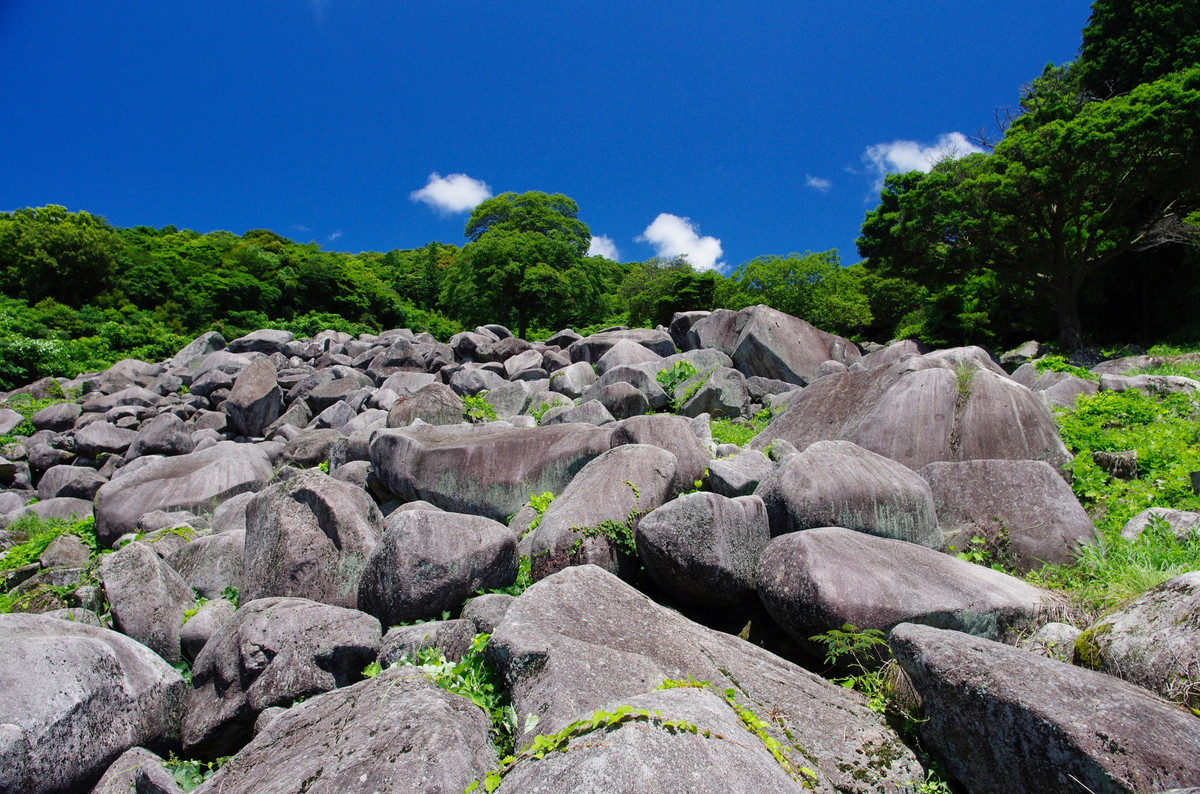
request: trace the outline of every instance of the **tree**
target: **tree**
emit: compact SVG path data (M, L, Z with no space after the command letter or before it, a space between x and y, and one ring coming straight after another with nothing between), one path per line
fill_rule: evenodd
M1083 341L1078 304L1080 291L1088 279L1125 252L1162 242L1164 230L1176 229L1200 197L1200 75L1200 68L1139 86L1126 95L1084 105L1073 117L1039 124L1019 117L992 153L941 162L927 175L914 173L887 178L880 207L867 215L858 249L880 273L913 276L927 286L943 284L986 267L1005 279L1028 284L1054 302L1061 344L1075 350Z
M1082 87L1096 97L1105 98L1129 92L1137 85L1156 80L1200 63L1200 5L1193 0L1095 0L1087 26L1083 30L1083 41L1076 67Z
M628 308L628 317L630 325L668 325L676 312L709 309L713 307L715 294L724 277L713 271L698 272L690 264L684 254L671 259L654 258L633 266L621 282L620 293Z
M723 296L723 304L730 308L738 308L761 303L805 320L824 329L840 333L853 333L867 327L872 321L870 306L859 277L862 269L842 267L836 249L824 252L759 257L740 265L730 277L731 290Z
M121 244L114 231L103 218L84 212L70 213L63 206L49 205L41 208L26 208L10 213L0 213L0 276L7 294L25 298L31 305L48 297L77 308L110 286Z
M531 323L552 325L589 316L597 309L603 287L603 274L593 258L584 257L591 237L588 227L577 219L578 208L574 201L561 194L527 193L506 193L481 203L472 213L464 232L469 241L442 278L441 304L455 319L474 324L501 321L517 328L518 335L524 337Z

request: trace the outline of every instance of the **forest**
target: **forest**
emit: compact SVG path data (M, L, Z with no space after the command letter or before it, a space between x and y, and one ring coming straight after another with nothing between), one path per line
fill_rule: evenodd
M416 249L341 254L257 228L243 234L109 225L102 216L53 205L0 213L0 389L10 389L46 375L66 376L107 366L122 357L161 360L202 331L219 330L229 339L259 328L280 328L308 336L327 328L355 333L404 326L443 338L485 322L505 323L522 337L540 339L566 326L582 332L613 325L666 325L674 312L766 304L858 342L915 338L931 346L980 344L997 351L1029 339L1055 340L1063 353L1122 344L1189 343L1200 337L1200 323L1192 309L1200 295L1200 138L1200 9L1187 1L1096 0L1075 62L1047 66L1000 116L995 134L979 133L988 152L941 160L931 171L889 175L876 208L867 213L857 247L862 260L850 265L837 251L769 253L741 264L727 274L694 270L685 258L620 263L587 254L591 233L575 201L559 193L503 193L476 206L466 225L462 245L433 242Z

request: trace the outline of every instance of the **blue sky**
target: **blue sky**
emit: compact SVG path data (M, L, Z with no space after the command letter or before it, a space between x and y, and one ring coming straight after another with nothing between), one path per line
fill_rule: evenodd
M56 203L102 215L118 226L171 224L200 231L264 228L335 251L414 248L433 240L461 244L467 204L490 192L538 190L564 193L579 202L581 218L624 262L687 251L696 265L734 266L759 255L838 248L844 263L858 261L853 242L884 170L921 166L939 146L964 150L981 127L993 129L996 109L1016 104L1020 89L1047 64L1074 59L1089 11L1089 0L771 2L709 4L626 0L502 3L402 0L264 0L233 2L0 0L0 210Z

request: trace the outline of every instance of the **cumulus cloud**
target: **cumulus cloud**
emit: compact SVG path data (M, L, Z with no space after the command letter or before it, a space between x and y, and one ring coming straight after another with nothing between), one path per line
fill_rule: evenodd
M960 132L943 133L931 146L910 140L900 140L872 145L864 153L863 158L877 178L877 186L882 187L884 177L890 173L901 173L915 170L927 173L941 160L949 158L953 159L985 151L970 141Z
M832 185L831 181L827 179L811 175L806 175L806 186L820 192L826 192L831 189Z
M328 236L328 241L333 242L337 240L343 236L343 232L341 230L337 230Z
M715 268L722 253L721 240L710 236L700 236L698 227L693 224L690 219L667 213L660 213L656 218L636 240L640 242L648 242L654 246L659 257L670 258L680 255L686 255L692 266L697 270L703 271Z
M602 236L592 236L587 253L588 256L601 256L613 261L618 261L619 254L614 242L610 237Z
M410 200L421 202L446 215L468 211L492 196L491 188L485 183L461 173L448 175L444 177L434 171L429 177L427 184L422 188L411 193Z

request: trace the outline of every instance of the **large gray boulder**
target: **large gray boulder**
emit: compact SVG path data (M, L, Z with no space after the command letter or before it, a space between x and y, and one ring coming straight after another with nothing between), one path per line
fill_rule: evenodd
M192 668L193 680L182 734L185 751L210 758L237 752L249 739L256 715L268 707L289 705L295 701L360 681L362 669L376 657L382 634L378 620L360 612L297 598L271 598L252 601L242 606L203 647Z
M135 431L118 427L106 421L94 421L76 432L74 437L75 451L79 454L89 458L95 458L101 455L118 455L125 452L138 436Z
M662 331L647 329L624 329L598 332L573 343L565 350L573 362L598 363L601 357L615 347L620 341L630 341L635 342L660 357L675 354L675 345L669 334Z
M532 493L550 491L559 494L586 463L610 447L612 429L583 424L564 424L524 429L494 423L483 425L425 426L377 431L370 444L371 461L376 475L388 490L404 501L424 500L449 511L482 515L501 522L517 512Z
M56 465L47 470L38 483L37 495L40 500L46 500L58 497L64 497L87 500L93 499L97 491L108 479L92 468L80 466Z
M178 742L186 689L183 678L152 650L117 632L41 615L0 614L0 659L4 660L4 674L0 676L0 791L34 794L88 790L116 758L132 747L140 745L165 750Z
M268 355L275 353L282 353L288 344L295 339L293 332L274 329L262 329L253 332L228 342L228 349L231 353L240 354L253 352Z
M664 591L686 603L705 606L737 605L754 601L759 559L770 538L770 529L764 504L758 496L730 498L713 493L698 492L681 496L653 510L638 523L636 531L637 550L648 575Z
M735 368L747 376L761 376L796 384L805 385L818 378L820 365L831 359L847 365L860 359L859 349L849 340L821 331L803 320L763 305L758 305L738 311L734 324L736 339L728 352Z
M676 458L672 453L654 446L639 444L627 444L610 449L587 464L549 506L530 538L532 574L536 581L570 565L596 564L615 574L631 575L634 571L632 557L635 553L634 534L638 522L643 515L668 501L677 493L673 488L676 477Z
M431 425L454 425L464 422L464 405L461 399L449 386L439 383L430 383L410 394L403 394L388 408L387 427L406 427L418 420Z
M954 629L993 639L1008 639L1062 604L1048 592L1006 574L907 542L872 536L837 527L825 527L784 535L773 539L762 554L758 577L758 594L773 619L804 648L815 650L808 638L850 624L863 629L887 630L904 621Z
M238 374L229 395L223 403L223 409L229 416L234 429L245 436L260 436L264 434L264 429L281 415L284 407L282 390L278 384L276 369L269 358L257 359Z
M850 372L817 380L793 397L789 409L774 419L749 445L763 451L778 437L801 449L818 440L846 439L915 470L933 461L988 459L1043 460L1056 469L1071 460L1047 408L1025 387L968 361L956 368L950 361L922 356L904 358L866 372Z
M818 441L797 454L785 458L776 470L762 480L755 492L766 504L773 536L822 526L837 526L882 537L888 537L939 549L942 543L930 487L916 473L896 462L849 442L841 441Z
M197 538L167 556L167 562L180 574L190 587L206 599L220 598L228 587L241 588L243 579L245 530L230 530Z
M497 762L489 741L487 715L467 699L442 689L416 668L393 668L372 679L310 699L283 712L195 793L216 794L220 792L254 792L258 794L294 794L303 790L317 794L368 794L395 791L461 793L473 781L482 778Z
M310 470L265 489L251 500L247 507L242 596L247 601L272 596L292 596L350 608L356 607L358 584L368 559L383 530L383 516L368 494L360 488L330 477L316 470Z
M172 413L163 413L141 426L126 455L128 460L147 455L182 455L194 451L195 444L182 419Z
M656 692L644 693L602 705L600 710L610 713L624 707L647 711L652 715L572 737L562 752L552 752L541 758L522 757L505 776L497 791L501 794L537 791L663 792L805 792L813 780L799 770L809 762L793 751L786 769L746 727L725 699L708 688L683 687ZM695 732L670 727L672 721L697 727Z
M393 513L388 519L382 536L367 561L358 589L357 607L377 617L385 626L437 617L444 611L456 612L475 590L506 587L517 578L518 562L516 538L506 526L485 517L440 511L411 510Z
M1072 560L1080 545L1093 542L1095 538L1094 525L1067 483L1044 461L994 460L973 460L958 462L935 462L922 467L918 473L930 484L939 523L946 545L964 551L977 536L1004 562L1021 571L1037 570L1045 563L1062 564Z
M183 794L183 790L179 787L170 771L164 765L164 759L144 748L135 747L122 754L108 769L92 790L92 794L125 794L132 791L138 794Z
M694 430L692 423L683 417L663 414L655 414L628 418L616 424L612 433L612 447L627 444L644 444L658 447L672 453L676 459L676 474L672 486L673 492L678 493L692 489L696 480L701 480L710 462L710 454Z
M1122 537L1128 540L1135 540L1155 521L1163 521L1178 540L1183 541L1192 536L1200 536L1200 513L1166 508L1152 507L1142 511L1129 520L1123 527L1121 533Z
M130 543L118 551L101 557L99 576L111 608L114 627L151 649L173 665L181 660L180 633L184 612L193 605L195 598L189 585L145 543Z
M738 638L703 627L656 603L596 566L570 567L533 585L510 605L486 652L510 686L511 700L518 715L536 714L541 721L517 741L518 746L532 740L534 733L553 733L603 707L626 703L655 689L667 679L709 682L716 694L731 689L733 699L763 719L765 731L778 742L795 765L812 768L816 792L899 791L902 783L923 778L920 766L896 734L866 707L863 696L831 683ZM597 770L602 780L618 772ZM652 768L663 769L657 762L643 761ZM692 775L691 761L683 774Z
M1075 643L1076 659L1078 663L1140 685L1172 700L1183 702L1193 708L1200 708L1200 571L1194 571L1173 578L1150 590L1128 605L1098 621L1086 630Z
M140 515L155 510L211 510L227 499L240 493L259 490L271 476L272 468L266 453L254 445L222 442L198 452L155 460L102 486L95 497L96 531L101 544L110 545L123 534L134 529Z
M923 744L968 791L983 794L1020 791L1032 794L1087 790L1096 794L1156 791L1195 784L1200 774L1200 735L1196 717L1131 684L999 643L953 631L903 623L892 630L889 641L898 662L910 678L922 700L925 718L919 727Z

